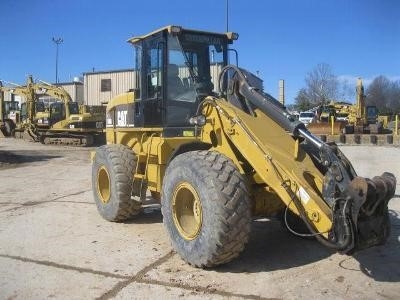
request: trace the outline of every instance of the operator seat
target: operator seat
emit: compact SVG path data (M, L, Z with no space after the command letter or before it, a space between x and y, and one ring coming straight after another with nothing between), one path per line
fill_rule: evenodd
M168 67L168 74L167 72L168 80L168 94L169 98L173 98L180 94L184 91L184 86L182 81L178 75L179 75L179 67L175 64L169 64Z

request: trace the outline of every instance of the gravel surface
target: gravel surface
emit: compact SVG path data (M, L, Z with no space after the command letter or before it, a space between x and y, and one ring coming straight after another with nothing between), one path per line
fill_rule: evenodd
M109 223L102 219L97 212L92 196L90 152L93 148L76 148L37 144L18 140L0 138L0 299L93 299L256 299L398 299L400 294L400 187L398 183L395 197L390 203L392 234L386 245L368 249L351 256L340 255L329 250L313 240L300 239L289 234L277 220L260 219L253 222L251 238L243 254L236 260L226 265L208 270L196 269L184 263L172 250L162 223L162 218L159 208L150 209L134 220L123 223ZM394 172L400 182L400 149L394 147L360 146L344 146L340 147L352 162L359 175L367 177L378 175L385 171Z

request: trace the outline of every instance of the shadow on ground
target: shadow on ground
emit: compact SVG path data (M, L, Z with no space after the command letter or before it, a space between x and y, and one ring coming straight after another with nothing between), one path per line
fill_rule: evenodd
M249 242L246 246L245 251L241 254L239 258L226 265L217 268L216 271L225 272L241 273L246 272L250 273L263 272L288 269L309 264L327 258L335 252L323 246L313 239L306 239L297 237L288 232L278 220L255 220L252 225L252 231Z
M354 257L359 263L359 270L367 276L372 278L376 281L385 282L400 282L400 214L392 210L390 211L391 227L391 234L386 244L382 246L370 248L355 254Z
M0 150L0 170L3 169L14 168L24 164L36 162L45 161L52 159L62 157L58 155L54 155L44 154L38 151L11 151L13 152L8 151Z
M284 229L278 221L270 221L262 222L254 221L253 228L250 240L245 250L239 258L226 265L214 269L219 272L248 273L265 272L277 270L283 270L306 265L327 258L336 252L327 248L315 240L303 239L292 235ZM344 269L363 273L367 276L372 278L376 281L387 282L400 282L400 217L397 212L391 211L390 214L392 226L391 235L386 244L382 246L378 246L363 250L351 256L343 255L343 259L340 262L338 266Z
M159 206L153 206L155 207L147 208L142 212L138 215L124 222L126 224L132 224L133 227L134 225L135 224L147 224L158 223L162 223L163 219L162 218L161 210Z
M227 264L213 269L218 272L245 273L269 272L269 271L290 269L296 267L304 266L327 258L336 252L322 245L314 239L306 239L295 236L288 232L283 226L279 220L275 219L270 220L264 219L253 221L250 239L244 251L238 258ZM356 253L352 256L344 255L339 264L341 268L352 271L361 272L377 281L390 282L400 282L400 217L398 213L392 210L390 216L392 226L391 235L386 244L382 246L373 247ZM159 207L156 206L144 212L135 218L126 222L128 224L139 224L162 223L162 215Z

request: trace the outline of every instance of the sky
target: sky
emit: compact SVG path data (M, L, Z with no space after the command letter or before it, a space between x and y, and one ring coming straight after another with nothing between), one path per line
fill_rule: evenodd
M231 47L239 52L239 66L259 75L264 81L264 90L278 98L278 79L285 79L286 103L293 103L299 89L305 86L304 77L319 63L329 64L337 77L355 86L357 77L362 77L367 85L376 76L383 75L392 80L400 80L400 0L283 0L277 1L245 0L228 0L228 30L239 33L239 39ZM136 35L142 35L164 26L174 24L187 28L218 32L226 32L226 0L184 0L180 1L96 0L0 0L0 80L22 84L26 82L27 75L49 82L55 82L56 46L52 38L63 38L63 43L59 45L58 74L59 82L68 82L85 72L133 68L133 49L125 40Z

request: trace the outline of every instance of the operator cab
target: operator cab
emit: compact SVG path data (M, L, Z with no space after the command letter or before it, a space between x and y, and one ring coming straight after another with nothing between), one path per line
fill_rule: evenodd
M54 125L56 123L66 119L67 113L68 115L75 114L79 114L79 104L76 102L70 102L66 103L58 101L51 103L49 111L50 113L49 120L50 118L50 125Z
M218 76L221 69L227 65L228 55L228 45L237 38L237 34L231 33L222 34L183 29L177 26L168 26L144 36L132 38L128 41L134 45L136 56L135 68L138 72L136 84L137 92L134 107L134 121L135 127L163 127L173 135L179 135L179 128L192 126L189 122L190 118L196 115L199 103L207 96L212 95L216 92Z

